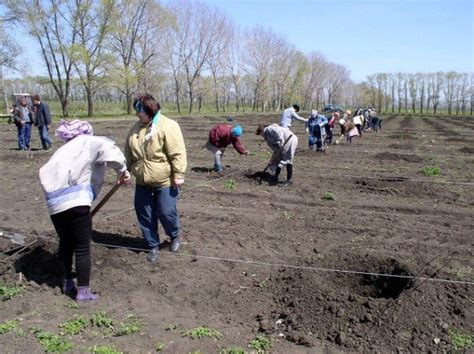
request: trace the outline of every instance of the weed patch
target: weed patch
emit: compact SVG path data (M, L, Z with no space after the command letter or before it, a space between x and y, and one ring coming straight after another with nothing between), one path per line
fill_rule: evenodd
M469 333L457 330L450 330L449 332L449 336L451 340L451 343L455 351L462 350L467 350L472 348L473 344L473 336Z
M156 344L155 348L156 352L158 352L162 351L166 347L165 343L161 342L160 342Z
M0 284L0 297L1 301L5 301L9 300L14 297L21 294L24 290L25 289L21 286L14 286L10 287L3 284Z
M441 170L439 167L431 166L426 166L424 167L418 171L420 173L426 176L437 176L441 174Z
M135 315L128 315L126 320L117 331L116 336L122 336L134 334L140 331L142 327L142 326L138 319Z
M224 188L231 191L236 189L236 182L234 178L235 177L231 177L227 179L224 184Z
M95 345L95 346L88 349L91 353L96 354L122 354L123 352L116 349L114 347L102 345Z
M4 334L16 329L16 328L18 324L18 320L11 320L0 324L0 334Z
M76 335L83 331L87 326L88 322L84 316L78 316L75 318L67 321L59 325L59 326L61 330L60 334L63 335Z
M252 349L256 350L258 352L263 352L268 350L272 347L272 343L271 339L266 337L267 336L259 335L249 343L249 347Z
M206 327L199 327L186 331L183 335L183 336L188 337L192 339L199 339L207 337L210 338L217 339L221 339L223 336L220 332L214 329Z
M328 191L324 193L322 199L328 201L334 201L335 199L334 193L329 191Z
M46 352L65 352L70 350L74 347L72 343L66 340L62 339L57 335L50 333L38 328L33 328L33 332L35 336Z

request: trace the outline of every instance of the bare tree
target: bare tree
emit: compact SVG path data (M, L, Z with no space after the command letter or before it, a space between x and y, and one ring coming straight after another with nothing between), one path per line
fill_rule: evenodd
M4 18L0 18L0 89L3 99L5 106L5 111L8 112L8 100L5 88L4 77L3 75L4 69L17 70L17 57L19 54L19 48L8 33L5 31L6 23L7 22Z
M449 72L444 75L444 79L445 83L443 92L445 97L447 107L448 111L448 114L451 114L452 112L453 105L455 100L456 90L457 81L459 76L459 74L455 72Z
M49 77L51 83L55 90L61 104L63 115L67 118L72 73L75 57L73 52L78 40L78 29L80 9L79 4L74 1L52 0L7 0L7 5L16 18L28 29L30 33L37 41L40 46L42 55Z
M111 34L109 43L112 51L117 57L118 61L115 67L111 70L116 78L116 85L120 88L126 99L126 106L127 114L131 114L132 104L132 96L137 87L137 79L136 66L144 65L142 64L151 57L143 58L141 63L135 63L135 54L134 50L137 43L139 34L144 24L143 19L150 0L117 0L114 7L111 20Z
M114 0L109 0L96 3L92 0L75 0L79 10L78 19L78 43L74 49L76 58L74 65L86 92L88 109L86 114L91 118L93 114L93 100L95 95L99 89L101 84L104 84L103 78L105 74L109 57L104 45L104 43L109 32L109 24L115 2Z
M419 97L420 103L419 101L420 114L423 114L423 110L424 106L426 91L426 75L422 73L417 73L415 78L418 84L417 86L418 92L417 96Z

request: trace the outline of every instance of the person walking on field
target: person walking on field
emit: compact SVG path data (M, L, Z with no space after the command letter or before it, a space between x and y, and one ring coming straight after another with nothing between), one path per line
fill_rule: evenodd
M362 115L357 115L353 117L353 123L357 129L358 133L358 136L362 137L362 128L364 124L364 116Z
M59 256L64 268L63 293L72 296L79 302L95 300L98 296L90 292L91 257L90 250L92 231L92 220L90 210L92 202L98 195L102 186L107 165L117 172L117 183L128 183L130 176L126 168L125 157L113 141L105 137L93 136L92 126L86 121L75 120L71 122L63 121L56 131L56 136L66 143L55 152L49 160L39 171L39 178L46 197L48 211L59 238ZM77 278L77 288L73 278L72 266L75 253L75 267Z
M336 144L340 144L339 143L344 136L346 132L346 127L347 123L351 117L352 113L350 110L346 110L342 118L338 121L340 128L340 136L335 142Z
M271 159L264 171L271 170L275 171L273 182L278 183L279 176L281 172L282 167L286 165L287 173L287 181L278 185L282 187L290 187L293 183L293 161L295 152L298 144L298 137L288 129L275 124L266 126L260 124L256 131L256 135L259 135L263 137L273 152Z
M34 95L32 99L35 113L35 120L34 124L38 127L39 134L43 150L48 150L52 145L52 141L49 136L48 131L51 125L52 120L50 112L49 107L46 103L41 102L40 95Z
M139 120L132 127L126 139L125 154L127 161L127 167L136 179L136 186L134 203L139 225L149 249L147 257L148 261L154 262L158 259L160 242L158 231L158 219L161 223L165 232L170 238L170 252L177 252L180 247L180 224L177 209L177 201L179 194L179 188L184 182L184 175L187 167L185 143L178 123L161 114L161 107L154 97L149 94L145 94L135 99L133 105Z
M298 120L306 123L308 119L301 117L296 113L299 112L300 108L299 106L295 104L288 108L283 111L280 122L280 126L284 128L290 128L292 124L293 120Z
M13 113L14 121L17 128L18 134L18 150L30 150L31 128L33 122L33 118L32 113L28 107L28 102L26 97L22 97L19 102L19 105L14 107Z
M210 130L209 135L209 139L204 147L211 151L214 157L214 171L219 172L223 172L222 162L221 160L227 146L232 144L236 151L243 155L248 155L248 150L244 146L240 138L243 132L241 127L238 125L234 127L228 124L218 124Z

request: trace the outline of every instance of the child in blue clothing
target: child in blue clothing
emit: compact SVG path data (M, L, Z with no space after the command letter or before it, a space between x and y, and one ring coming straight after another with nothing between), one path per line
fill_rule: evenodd
M326 135L325 125L329 122L324 115L320 115L317 110L312 110L311 115L308 120L306 124L306 130L309 134L308 141L310 150L317 151L325 152L325 147L324 142Z

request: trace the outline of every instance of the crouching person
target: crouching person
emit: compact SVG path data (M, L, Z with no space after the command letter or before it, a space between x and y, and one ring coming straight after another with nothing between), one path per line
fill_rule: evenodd
M242 128L238 125L234 127L228 124L219 124L212 128L209 133L209 139L204 147L211 151L214 157L214 170L217 172L223 172L222 162L221 160L227 146L232 144L236 151L241 154L248 155L248 151L242 143L241 138L242 132Z
M90 249L92 230L92 220L90 212L91 203L99 193L104 180L106 166L113 168L118 176L117 183L128 183L130 176L126 168L125 157L113 141L105 137L93 136L93 130L90 124L85 121L75 120L71 122L62 122L56 131L56 136L67 143L57 150L46 164L39 170L39 177L45 194L49 214L59 237L59 257L64 267L63 292L68 295L75 296L76 301L88 301L95 300L97 296L90 291L91 258ZM77 278L77 289L72 274L73 253L75 256L75 267Z
M274 182L277 183L283 166L286 166L287 172L287 181L278 185L282 187L288 187L292 185L293 167L293 159L298 143L298 137L287 128L284 128L276 124L266 126L259 125L256 131L256 135L261 135L265 140L270 148L272 149L273 153L269 163L265 169L266 170L270 169L275 171L274 178Z
M154 263L158 258L160 241L158 233L158 220L160 221L166 234L170 239L170 252L177 252L180 247L180 224L177 209L177 201L179 194L179 188L184 182L184 175L187 166L185 145L180 127L177 122L161 114L160 105L153 96L146 94L135 99L133 105L139 120L131 129L126 139L125 154L129 170L136 177L136 186L134 204L139 225L149 249L147 260Z

